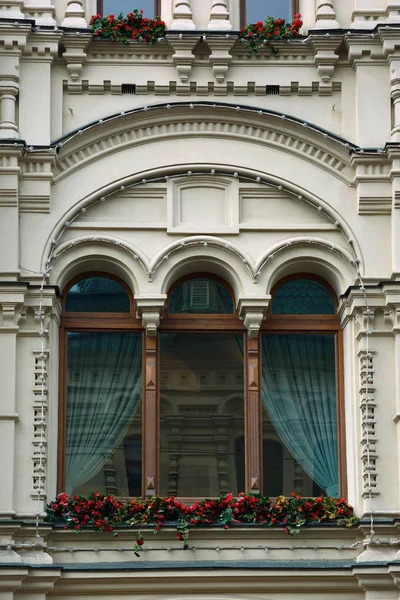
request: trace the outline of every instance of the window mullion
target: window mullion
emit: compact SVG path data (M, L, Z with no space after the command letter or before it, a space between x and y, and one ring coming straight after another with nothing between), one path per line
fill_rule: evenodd
M158 421L159 367L158 342L158 337L152 337L144 336L144 344L145 348L144 355L144 391L143 414L143 445L144 451L143 462L144 484L144 496L150 496L156 493L157 489L158 439L159 426Z
M245 394L245 413L246 417L245 422L246 471L246 491L254 493L258 493L262 490L261 472L262 474L261 463L262 436L261 427L261 400L260 396L261 392L260 377L260 335L256 338L250 339L246 337L245 350L245 383L246 387Z

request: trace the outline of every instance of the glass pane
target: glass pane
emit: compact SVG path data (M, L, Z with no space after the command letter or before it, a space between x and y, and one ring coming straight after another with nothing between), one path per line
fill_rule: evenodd
M214 280L205 278L194 278L189 280L185 281L176 288L171 295L169 307L169 312L173 314L183 313L196 314L233 314L233 302L230 294L225 287Z
M93 491L121 496L138 496L141 492L141 440L142 368L142 336L138 333L122 333L110 332L82 333L68 332L67 339L66 463L66 492L86 495Z
M264 456L267 463L264 464L264 495L276 495L279 477L282 483L280 493L287 495L292 491L310 496L323 494L334 497L338 495L337 421L336 392L335 337L331 335L286 335L273 334L262 336L262 385ZM280 445L279 456L276 449Z
M336 312L333 298L328 289L318 282L310 279L294 279L282 285L275 293L272 302L272 314L335 314Z
M70 289L66 297L65 310L69 312L130 312L130 302L128 294L121 284L114 280L106 277L97 276L88 278L82 279Z
M106 16L113 13L116 18L121 12L125 16L130 12L132 12L134 8L138 8L143 10L143 15L148 18L154 18L154 8L155 4L154 0L142 0L138 3L134 3L130 0L103 0L103 15Z
M231 491L238 494L244 471L244 453L240 454L237 449L238 440L244 436L244 417L243 344L242 335L194 334L160 334L160 430L160 495L174 495L182 497L213 497Z
M271 16L276 19L281 18L292 22L292 0L246 0L246 23L249 24L260 21L264 21L267 16Z

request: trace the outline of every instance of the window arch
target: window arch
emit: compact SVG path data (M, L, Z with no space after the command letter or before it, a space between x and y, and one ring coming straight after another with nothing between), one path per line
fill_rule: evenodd
M280 280L272 291L271 306L257 339L249 339L245 328L235 309L236 303L231 289L225 281L209 273L196 273L176 281L169 291L167 309L155 337L146 337L141 321L131 310L132 298L124 282L104 273L89 273L72 280L64 291L64 308L61 319L60 360L60 466L59 490L84 494L94 490L119 495L175 495L181 497L217 496L226 492L259 491L267 495L295 492L311 495L346 493L343 438L339 425L343 420L342 344L339 319L336 313L336 301L328 284L313 275L301 274Z

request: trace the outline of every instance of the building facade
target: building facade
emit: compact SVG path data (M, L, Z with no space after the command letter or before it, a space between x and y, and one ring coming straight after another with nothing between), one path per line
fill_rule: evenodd
M166 35L152 46L139 41L124 44L96 38L88 26L92 14L127 12L135 6L91 0L4 0L0 7L0 469L0 600L90 598L271 599L305 598L400 599L400 2L396 0L307 0L291 1L191 0L146 1L139 6L150 19L159 14L166 24ZM135 556L132 529L123 529L117 538L90 530L77 534L45 521L45 507L60 492L86 495L93 492L121 497L175 496L189 500L245 491L272 497L295 494L348 499L360 522L347 530L328 523L307 527L293 539L276 527L204 527L192 532L187 550L168 526L156 537L146 533L146 550ZM269 14L291 20L298 11L303 16L302 34L251 54L238 29Z

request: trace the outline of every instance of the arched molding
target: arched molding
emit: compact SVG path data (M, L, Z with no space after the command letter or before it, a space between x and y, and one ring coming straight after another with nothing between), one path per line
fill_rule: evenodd
M108 245L101 245L90 240L81 238L80 243L85 245L84 254L78 244L70 243L66 242L64 251L54 263L54 267L50 273L50 283L57 285L60 289L64 289L71 280L79 275L92 271L101 272L113 275L125 282L133 295L138 294L140 273L138 263L124 249L116 245L113 248Z
M65 244L70 245L72 241L62 242L62 236L67 227L79 217L80 213L86 213L92 206L96 206L106 196L108 201L112 201L112 196L121 190L155 181L165 181L169 178L187 175L186 165L180 166L173 165L166 169L155 169L150 172L140 172L117 181L111 182L106 186L89 194L67 210L55 225L46 243L42 257L43 269L56 241L57 245L56 251L52 253L56 256L65 250ZM273 175L229 165L221 165L217 173L225 176L238 177L253 183L258 182L262 185L274 187L278 190L288 191L291 195L296 196L299 202L304 202L324 216L342 232L349 250L354 252L353 260L356 256L362 264L362 256L360 247L347 221L329 204L316 195L304 190L294 183L285 181ZM174 242L160 250L151 261L136 248L130 248L128 244L124 244L132 255L137 255L145 270L154 272L154 267L164 256L178 247L185 244L185 238ZM197 165L191 165L193 180L197 175L194 169L201 169L198 175L202 176L207 172L213 172L212 165L207 164ZM115 243L119 242L110 236L109 235L87 236L88 241L96 237L97 241L104 240L104 242ZM236 245L237 253L250 265L253 261ZM263 260L268 258L264 255L255 262L254 273L258 271ZM213 241L226 244L223 239L209 236ZM189 240L204 239L207 236L191 236ZM77 238L78 243L84 243L84 238ZM229 243L233 251L235 244ZM331 243L321 240L325 243Z
M270 294L273 287L283 278L299 273L309 273L320 277L330 284L338 298L349 286L353 285L356 275L355 265L348 260L349 256L345 251L339 252L333 252L327 244L310 243L304 239L300 244L302 248L301 254L295 245L285 246L269 260L259 279L259 284L266 293Z
M197 273L209 273L217 276L228 283L231 287L237 304L239 297L245 294L254 287L254 281L249 271L244 264L237 259L232 259L232 255L222 248L207 247L207 248L199 246L186 249L178 255L167 261L161 266L158 275L161 287L161 293L166 294L176 281L185 276Z
M350 186L355 174L350 162L349 149L352 145L345 140L312 124L271 111L263 111L252 107L206 103L196 103L186 104L176 103L143 108L106 118L72 133L63 141L53 143L59 150L54 174L55 182L59 181L92 162L134 146L151 143L160 140L173 140L179 138L189 138L192 142L194 137L226 139L256 144L294 155L327 171Z

